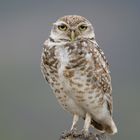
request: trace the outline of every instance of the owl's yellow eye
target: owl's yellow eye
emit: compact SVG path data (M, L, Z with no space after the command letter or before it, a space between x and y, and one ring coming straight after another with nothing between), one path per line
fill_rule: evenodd
M87 28L87 26L85 25L80 25L79 28L80 31L85 31Z
M64 24L61 25L60 26L59 24L58 29L62 31L66 31L67 30L67 26Z

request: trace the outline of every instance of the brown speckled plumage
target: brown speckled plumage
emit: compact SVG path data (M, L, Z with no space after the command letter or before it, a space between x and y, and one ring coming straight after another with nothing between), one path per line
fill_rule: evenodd
M59 19L59 21L63 21L69 25L72 26L78 25L80 23L86 21L86 19L84 17L80 16L75 16L77 15L73 16L75 15L71 15L69 16L65 16Z
M57 40L57 37L55 36L52 42L52 37L45 42L42 54L41 61L41 69L45 78L48 82L53 90L54 93L57 99L64 109L72 113L73 115L81 117L85 119L85 123L89 119L86 119L89 116L91 120L90 123L97 129L103 132L107 133L112 134L116 133L117 129L114 122L112 118L112 94L111 96L112 91L111 80L108 63L102 51L98 46L94 38L94 34L93 32L93 36L85 38L85 35L84 35L73 42L65 40L62 41L62 38ZM80 16L66 16L59 19L58 21L63 21L70 26L76 26L82 22L89 23L86 19ZM85 131L88 129L88 125L85 124ZM55 33L60 31L55 30ZM74 123L72 127L74 127ZM86 32L89 33L89 31Z

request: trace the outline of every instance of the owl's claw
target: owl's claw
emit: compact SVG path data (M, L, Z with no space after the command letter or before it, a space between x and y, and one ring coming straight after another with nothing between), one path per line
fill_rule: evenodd
M82 135L86 138L88 138L90 135L91 134L87 131L84 130L84 128L81 132L81 136Z

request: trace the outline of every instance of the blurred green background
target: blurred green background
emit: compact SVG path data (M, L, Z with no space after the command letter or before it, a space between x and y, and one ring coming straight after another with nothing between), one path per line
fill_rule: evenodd
M140 74L139 76L140 68L140 59L139 55L140 51L140 0L85 0L7 0L0 0L0 140L58 140L59 136L64 129L69 129L72 120L72 116L61 108L58 104L51 90L44 80L40 70L40 57L43 43L48 37L53 22L58 18L64 15L71 14L76 14L84 16L92 22L95 29L96 37L98 43L105 53L109 61L112 78L114 103L114 118L118 128L118 134L113 137L113 140L126 140L139 139L140 127L140 92ZM83 123L81 120L80 124L82 127Z

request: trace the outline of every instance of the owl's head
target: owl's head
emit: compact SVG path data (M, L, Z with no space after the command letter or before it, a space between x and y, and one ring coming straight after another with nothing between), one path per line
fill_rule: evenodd
M65 16L60 18L53 24L53 28L52 28L50 37L57 41L64 41L73 42L80 39L85 39L89 38L87 39L95 38L95 36L92 24L85 18L81 16L73 15L67 15L69 16Z

